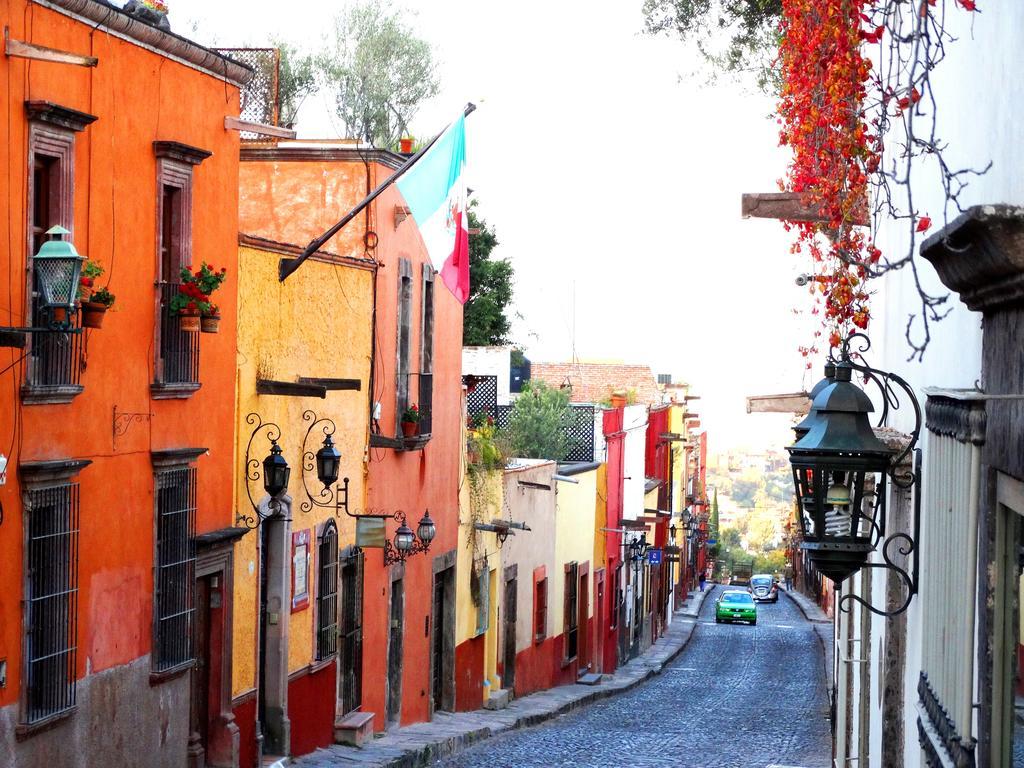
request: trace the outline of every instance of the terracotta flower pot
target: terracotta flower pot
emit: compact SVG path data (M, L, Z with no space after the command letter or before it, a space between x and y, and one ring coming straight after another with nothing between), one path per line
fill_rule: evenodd
M203 315L201 318L201 332L206 333L218 333L219 331L220 315Z
M99 330L102 326L105 314L108 308L105 304L98 302L84 301L82 304L82 326Z
M404 154L411 154L413 146L413 140L410 138L400 138L400 152Z
M612 408L620 408L624 407L627 403L627 399L625 396L613 395L611 397L611 404Z
M199 332L201 326L199 313L191 313L181 312L179 315L179 327L181 331L192 333Z
M418 434L419 426L417 422L402 421L401 426L404 437L414 437Z

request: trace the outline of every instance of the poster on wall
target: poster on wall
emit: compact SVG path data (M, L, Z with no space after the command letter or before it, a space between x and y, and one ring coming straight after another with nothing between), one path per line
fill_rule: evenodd
M309 604L309 587L310 529L298 531L292 533L292 598L291 611L295 612L307 608Z

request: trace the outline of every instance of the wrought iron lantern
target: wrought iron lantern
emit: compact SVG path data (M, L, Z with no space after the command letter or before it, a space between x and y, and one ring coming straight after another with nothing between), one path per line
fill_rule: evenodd
M886 487L888 479L902 488L912 486L918 479L916 471L897 473L903 459L913 450L920 428L920 409L912 389L902 378L855 361L849 347L856 338L864 341L856 356L860 359L871 343L859 332L845 340L838 359L832 359L832 369L817 387L810 414L802 423L807 431L789 448L802 532L802 546L818 571L838 584L864 567L891 568L908 584L907 602L896 613L906 609L917 586L917 553L913 537L901 531L886 537ZM876 410L869 396L852 381L855 370L880 386L883 403L882 423L890 409L898 406L894 387L902 388L915 409L917 423L908 446L902 451L887 445L876 436L869 417ZM915 554L913 575L896 565L888 548L896 542L902 555ZM882 543L883 564L869 562L869 556ZM854 599L877 613L883 614L852 593L841 598L841 604Z
M430 517L428 509L418 524L417 531L417 537L428 546L436 536L436 527L434 522Z
M333 441L336 425L331 419L318 417L315 412L308 410L302 414L303 420L309 423L303 442L302 477L303 486L307 498L301 502L300 507L304 512L309 512L315 507L334 508L336 516L343 512L350 517L362 519L394 520L400 524L391 542L385 539L383 544L385 565L404 561L412 555L427 551L436 535L436 526L427 510L417 525L415 532L408 526L406 514L400 510L391 515L377 512L351 511L349 507L349 478L345 477L338 484L341 455ZM325 436L320 447L315 453L309 445L314 430ZM312 492L306 478L314 472L322 487Z
M671 523L669 527L669 532L671 540L674 542L676 538L677 529L675 523Z
M318 479L326 489L338 481L341 454L336 448L331 434L326 434L322 447L317 451L315 459Z
M271 449L267 457L263 461L264 479L264 488L271 499L276 499L287 487L291 470L282 454L282 450L275 439L271 439Z
M648 550L650 546L646 539L646 531L640 537L634 539L628 543L630 560L637 566L645 559Z
M247 444L245 455L245 487L254 514L238 514L236 520L251 529L255 529L268 517L275 515L280 508L280 499L287 489L291 470L278 443L281 437L280 427L274 423L264 423L257 413L249 413L246 418L246 423L254 426ZM252 457L252 449L255 438L264 429L271 444L270 452L262 461ZM262 478L264 490L269 498L269 502L264 505L259 504L253 496L251 484Z
M71 233L61 226L54 226L45 233L51 238L43 243L39 251L33 258L36 280L35 284L39 299L39 307L49 316L52 326L67 327L70 323L69 316L73 313L85 257L81 256L70 241L65 238Z

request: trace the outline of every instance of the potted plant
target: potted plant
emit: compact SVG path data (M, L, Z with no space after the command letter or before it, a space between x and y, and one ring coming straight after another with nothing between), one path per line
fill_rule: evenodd
M82 301L82 326L97 329L101 328L105 314L113 305L116 297L105 286L97 290L93 290L88 299Z
M206 333L215 333L219 332L220 312L218 305L210 303L207 309L202 311L200 320L201 326L201 332Z
M612 408L622 408L627 405L628 400L626 391L621 390L613 391L610 399Z
M402 414L400 422L404 437L413 437L418 434L419 424L421 418L421 414L416 404L410 404Z
M178 293L171 297L168 310L179 315L180 319L179 328L185 332L200 332L200 316L202 312L208 311L210 306L209 297L203 294L187 268L182 268L181 274L182 282L179 287Z

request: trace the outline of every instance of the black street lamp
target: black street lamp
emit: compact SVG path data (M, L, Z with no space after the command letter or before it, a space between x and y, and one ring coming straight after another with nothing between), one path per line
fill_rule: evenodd
M308 410L302 414L303 420L310 423L303 440L302 480L307 499L299 504L303 512L310 512L314 507L333 508L339 517L342 511L350 517L359 518L393 519L400 524L392 541L384 541L384 565L403 562L410 556L427 551L436 535L436 527L427 510L419 522L415 533L408 525L405 513L401 511L391 514L352 512L349 507L349 478L345 477L337 486L340 470L340 453L332 440L337 427L331 419L318 417L315 412ZM320 447L315 453L308 446L311 435L318 427L324 438ZM314 494L307 483L307 475L314 472L322 487Z
M280 498L287 490L291 470L278 443L281 437L280 427L274 423L263 423L259 415L251 412L246 418L246 423L254 426L247 445L245 455L246 492L253 510L252 515L238 513L235 521L242 523L249 529L255 529L267 518L273 516L280 508ZM252 446L257 434L266 429L266 436L271 441L270 453L261 461L252 457ZM269 503L262 509L252 495L251 483L261 479L261 469L264 490L269 497Z
M900 531L886 538L886 479L901 487L908 487L918 480L917 472L896 475L896 469L915 446L921 425L920 407L911 388L902 378L853 361L849 347L855 338L864 340L858 358L871 344L862 334L852 334L843 345L839 359L832 361L834 375L819 382L808 418L802 422L807 432L788 450L800 509L799 520L803 536L802 546L818 571L838 584L864 567L879 567L893 569L908 584L907 602L894 614L905 610L917 588L918 557L914 537ZM852 381L853 371L861 372L878 384L884 401L883 420L891 408L898 407L894 386L902 388L915 409L917 422L909 444L901 453L876 438L869 416L875 409L868 395ZM913 575L893 563L889 547L897 541L900 554L914 553ZM868 558L881 542L884 564L868 563ZM841 601L857 600L878 614L884 614L854 595L846 595Z
M814 401L821 392L834 381L835 373L835 365L831 360L824 366L824 377L814 386L809 394L809 399L811 402L811 407L804 419L793 428L797 441L801 440L818 421L818 413L814 405Z

